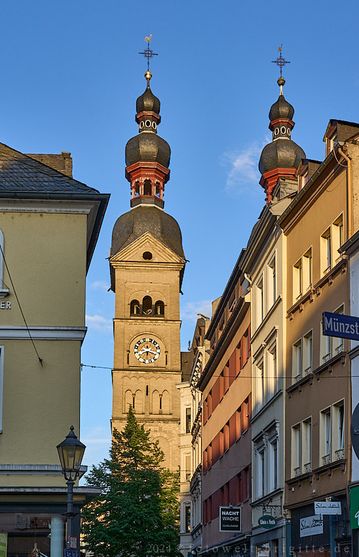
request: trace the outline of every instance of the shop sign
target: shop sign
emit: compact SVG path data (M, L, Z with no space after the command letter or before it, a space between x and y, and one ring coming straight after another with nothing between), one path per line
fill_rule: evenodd
M323 534L323 518L317 514L313 516L305 517L300 519L300 537L305 537L315 535Z
M7 557L7 540L8 534L6 533L0 533L0 557Z
M357 317L335 313L323 312L322 317L323 331L323 335L350 339L355 340L359 340L359 318Z
M359 529L359 486L355 486L350 488L349 493L350 516L350 524L352 529Z
M12 302L8 301L1 301L0 304L0 310L8 310L12 309Z
M219 532L241 532L241 507L224 507L220 506L219 509Z
M341 515L342 513L341 506L341 502L337 501L323 501L321 502L314 502L314 511L316 515Z
M263 515L258 519L258 523L259 525L260 526L267 529L272 528L276 526L277 522L276 518L270 515Z

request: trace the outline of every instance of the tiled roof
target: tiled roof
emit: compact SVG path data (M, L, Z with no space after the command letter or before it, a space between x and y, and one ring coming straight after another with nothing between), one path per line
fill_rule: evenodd
M32 158L1 143L0 144L0 195L13 193L16 194L61 194L98 194L98 191Z

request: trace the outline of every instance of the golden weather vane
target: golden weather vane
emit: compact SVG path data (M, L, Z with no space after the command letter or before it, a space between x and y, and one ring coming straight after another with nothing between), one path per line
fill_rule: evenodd
M147 60L147 70L149 73L150 67L150 61L153 57L159 55L150 48L150 44L152 39L152 34L148 34L150 35L146 35L144 39L147 44L147 48L143 51L138 53L144 56Z

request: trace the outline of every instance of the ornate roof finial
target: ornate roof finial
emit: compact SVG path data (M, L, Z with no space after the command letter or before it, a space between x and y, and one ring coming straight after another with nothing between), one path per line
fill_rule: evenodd
M279 55L276 59L271 62L274 63L280 68L280 76L277 82L280 88L280 95L283 95L283 87L285 83L285 79L284 79L282 74L283 72L283 68L285 65L291 63L282 56L283 46L284 45L280 45L278 48Z
M147 48L143 51L138 53L144 56L147 60L147 70L145 74L145 77L147 81L148 85L152 75L150 71L150 61L153 57L158 55L158 53L154 52L150 47L150 43L152 39L152 34L145 36L144 40L147 44Z

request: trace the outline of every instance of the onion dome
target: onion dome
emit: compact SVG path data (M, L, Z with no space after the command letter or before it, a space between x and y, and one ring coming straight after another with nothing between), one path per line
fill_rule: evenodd
M136 105L136 113L140 113L145 111L154 112L158 114L160 113L160 100L153 94L148 81L146 89L142 95L137 98Z
M126 166L129 166L140 161L146 161L157 162L167 168L169 167L170 161L170 155L171 153L169 144L163 139L153 133L140 133L128 141L125 152Z
M163 243L180 257L184 258L184 253L182 243L182 237L180 228L176 220L170 215L154 206L140 206L135 209L129 211L118 218L113 228L111 250L111 256L116 254L124 247L132 243L138 238L148 231L155 237Z
M287 119L292 120L294 115L294 108L285 98L283 94L281 94L276 102L272 106L269 113L269 117L270 121L281 119Z
M269 113L269 117L270 121L269 128L272 132L272 142L266 145L262 151L259 162L259 170L262 176L259 183L265 188L267 202L271 202L272 192L280 176L294 177L302 159L306 158L305 151L291 139L291 132L295 125L292 119L294 115L294 108L285 98L283 94L284 78L280 77L277 82L280 88L280 94L278 99L272 106Z
M148 204L154 204L160 207L164 206L163 196L165 183L169 180L169 168L171 152L169 144L157 134L157 126L161 123L160 110L160 101L153 93L150 87L151 73L149 69L145 74L147 84L146 89L136 102L136 121L139 127L139 133L128 141L125 152L126 166L126 177L131 184L131 206L133 207L143 203Z

